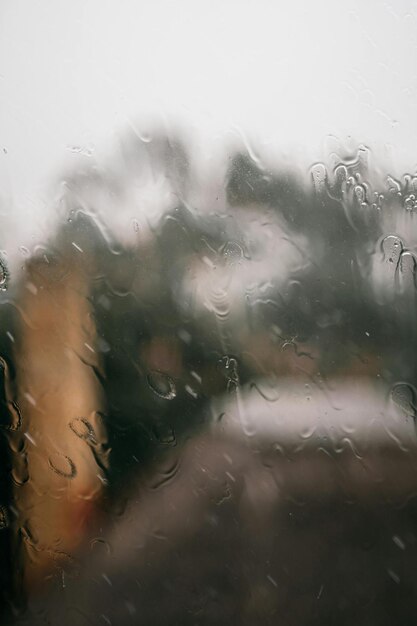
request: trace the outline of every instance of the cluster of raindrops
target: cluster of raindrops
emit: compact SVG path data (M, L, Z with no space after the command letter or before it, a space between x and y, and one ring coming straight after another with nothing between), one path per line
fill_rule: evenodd
M414 193L410 194L408 194L404 199L404 208L408 211L417 211L417 195Z
M398 295L414 297L417 285L416 282L417 257L414 251L406 247L403 239L396 235L391 234L384 237L381 242L380 248L383 265L377 269L379 276L376 276L380 283L385 286L385 297L393 300L399 304ZM413 315L413 309L407 309L409 315Z
M378 211L381 211L382 209L385 198L384 194L379 192L380 191L374 191L373 194L373 200L371 204L371 208Z
M412 176L409 174L404 174L402 181L396 179L392 176L387 176L387 184L390 195L396 197L401 200L405 209L411 211L417 208L416 202L417 196L417 176Z
M417 177L406 173L400 181L390 175L385 176L384 190L375 187L372 173L369 164L371 153L368 148L361 146L356 155L350 159L342 159L333 154L334 166L329 168L323 163L315 163L311 169L311 176L316 193L320 195L325 194L341 203L350 226L359 233L362 225L372 225L373 235L377 234L379 228L384 229L385 221L392 225L401 221L401 207L408 214L417 212Z
M68 426L75 435L89 446L97 465L102 471L105 476L97 475L104 485L108 484L107 474L108 472L110 450L106 443L100 440L90 420L84 417L76 417L71 420ZM98 411L93 413L94 419L98 419L99 421L103 421L104 417L102 413Z
M229 393L234 391L238 388L239 384L238 365L236 358L226 355L221 358L219 362L219 366L221 370L227 381L227 390Z
M369 151L363 146L352 159L336 159L334 166L329 168L323 163L315 163L310 170L314 189L319 198L327 197L338 202L349 225L355 233L359 234L364 227L375 226L385 201L384 194L373 188L372 184L365 178L368 168Z
M399 201L407 213L414 213L417 209L417 176L411 176L410 174L406 174L401 181L391 176L387 176L387 184L389 193L391 198L395 198Z

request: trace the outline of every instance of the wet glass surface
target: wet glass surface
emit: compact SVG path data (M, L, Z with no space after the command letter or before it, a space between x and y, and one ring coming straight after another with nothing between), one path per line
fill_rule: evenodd
M48 25L40 4L18 16L20 4L4 3L1 50L9 50L9 60L0 61L0 92L8 124L1 121L0 220L3 236L0 252L0 621L30 626L127 625L407 625L417 620L417 363L417 166L413 144L415 92L416 3L335 8L331 2L312 7L306 2L293 7L190 4L184 0L176 7L157 1L161 14L144 3L74 3L62 13L50 2ZM32 50L34 75L26 64ZM30 90L34 100L22 107Z

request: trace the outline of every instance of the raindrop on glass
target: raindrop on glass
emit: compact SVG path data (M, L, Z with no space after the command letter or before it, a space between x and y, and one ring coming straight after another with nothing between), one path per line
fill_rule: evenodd
M9 275L7 267L3 259L1 257L0 260L0 291L6 291L8 287L9 277Z
M70 479L76 477L77 471L74 463L70 457L59 453L55 453L49 457L49 467L57 474L62 477Z
M416 393L412 386L406 383L398 383L393 386L391 393L391 396L395 404L399 407L408 415L411 415L414 419L416 415Z
M7 510L3 505L0 505L0 530L2 530L8 528L9 524L9 518Z
M70 429L80 438L86 441L89 441L95 444L96 440L95 435L93 427L87 419L82 417L72 419L69 425Z
M153 392L158 396L162 398L168 400L173 400L176 396L176 389L175 384L172 378L168 375L166 373L155 370L153 370L148 373L147 378L148 383Z

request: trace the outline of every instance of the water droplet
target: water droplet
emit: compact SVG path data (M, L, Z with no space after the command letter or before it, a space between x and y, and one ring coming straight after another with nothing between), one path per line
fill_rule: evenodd
M137 135L142 142L146 144L152 142L152 137L149 133L145 132L140 132L142 133L137 132Z
M234 264L240 262L244 256L244 252L243 249L239 243L232 241L228 241L223 247L223 255L226 260L229 264Z
M327 179L327 171L325 165L321 163L316 163L311 169L311 174L313 182L315 188L318 193L322 192L325 188Z
M91 550L98 554L110 554L112 553L112 549L109 543L104 539L100 537L95 537L97 538L93 538L90 542L90 546Z
M11 431L15 431L19 430L22 424L22 416L19 407L15 401L7 401L7 410L9 415L11 419L10 423L4 425L4 428Z
M366 200L366 194L365 189L363 185L356 185L354 189L354 192L357 200L359 204L363 204Z
M153 392L158 396L162 398L168 400L173 400L176 396L176 389L175 384L173 380L170 376L163 372L157 370L153 370L148 373L147 378L148 383Z
M0 505L0 530L5 529L9 527L9 516L6 507L2 505Z
M6 265L4 260L0 257L0 291L6 291L8 287L9 277L9 273Z
M396 405L402 409L407 415L411 415L414 419L416 416L416 392L412 386L407 383L398 383L393 386L391 391L391 395L392 399Z
M227 380L227 390L230 392L236 389L239 385L238 365L236 359L228 356L224 356L219 362L220 367L223 371L223 373Z
M79 417L72 420L69 425L70 429L80 438L86 441L89 441L96 444L95 432L93 427L87 419L83 417Z
M71 479L75 477L77 473L77 471L74 463L70 457L59 453L56 453L49 458L49 466L54 472L60 476Z
M417 196L414 194L408 194L404 199L404 208L408 211L413 211L417 210Z
M154 428L155 435L158 440L162 445L171 446L176 446L177 442L175 433L174 429L170 426L166 425L162 425Z
M413 253L409 252L402 252L400 259L399 270L400 288L405 292L411 288L415 286L415 281L417 264L417 260Z
M383 240L381 244L381 249L385 260L390 263L397 265L399 261L403 248L403 244L402 240L398 237L394 235L387 235Z
M387 182L388 188L390 193L398 195L401 195L401 184L391 176L387 176Z

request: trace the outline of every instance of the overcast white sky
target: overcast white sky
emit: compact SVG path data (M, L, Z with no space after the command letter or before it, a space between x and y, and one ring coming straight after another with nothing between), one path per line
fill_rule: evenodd
M288 149L308 163L323 157L327 135L350 136L371 146L394 173L417 168L417 2L409 0L295 1L249 0L0 0L0 228L12 232L11 221L18 228L19 238L1 240L10 255L16 253L11 249L40 236L46 196L45 185L62 163L74 157L68 146L88 147L97 150L129 122L140 123L140 119L181 119L202 143L219 143L236 127L260 144L280 152Z

